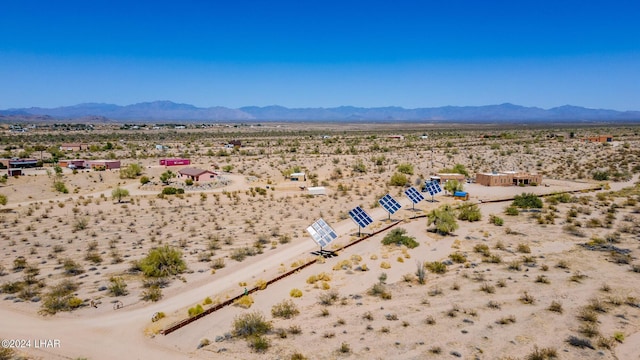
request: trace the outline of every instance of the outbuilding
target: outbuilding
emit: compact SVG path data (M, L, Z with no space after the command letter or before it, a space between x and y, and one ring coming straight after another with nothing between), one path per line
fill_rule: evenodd
M159 164L165 166L171 166L186 165L190 165L191 163L190 159L182 158L165 158L159 160Z
M118 169L122 166L120 160L90 160L88 161L87 161L85 166L92 169L97 170Z
M324 187L309 187L308 190L309 195L326 195L326 188Z
M292 173L290 176L290 180L293 181L306 181L306 174L303 172L299 172L295 173Z

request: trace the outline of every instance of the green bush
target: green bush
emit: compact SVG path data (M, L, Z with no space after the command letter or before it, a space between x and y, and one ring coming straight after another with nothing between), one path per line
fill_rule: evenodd
M149 277L163 277L180 274L186 270L186 265L182 257L181 251L172 247L166 245L161 247L156 248L149 251L148 255L139 262L139 267L144 274Z
M250 313L245 313L238 315L234 318L233 327L232 331L235 336L246 337L257 335L257 336L267 334L272 328L272 324L266 320L263 314L259 311L255 311Z
M511 216L515 216L519 215L519 211L518 208L512 205L510 206L508 206L505 210L505 214Z
M165 195L175 195L177 193L177 189L173 187L164 187L162 190L162 194Z
M446 273L447 269L447 265L442 262L437 261L433 262L426 262L424 266L430 271L437 274L442 274Z
M402 163L397 166L397 171L400 173L408 175L413 175L414 173L414 168L412 164L406 163Z
M427 226L435 225L437 232L445 235L451 233L460 227L457 223L454 211L449 205L443 205L438 208L433 210L427 214Z
M191 179L189 178L185 180L185 185L190 186L192 186L194 183L195 182Z
M109 292L112 296L124 296L128 294L127 285L122 277L111 277L110 280L110 284L108 288Z
M481 212L477 204L466 202L461 204L457 207L458 213L458 220L465 220L471 222L478 221L482 218Z
M0 194L0 205L4 205L3 206L7 204L8 200L7 196L3 194Z
M161 299L163 295L162 296L162 291L160 287L158 286L152 286L144 290L141 294L141 299L145 301L150 301L155 302Z
M188 309L188 313L189 317L192 317L200 314L204 312L204 311L203 307L199 304L195 305L197 306Z
M145 176L143 176L140 178L140 182L143 186L144 185L150 182L150 181L149 177Z
M394 186L404 186L408 183L408 179L406 175L402 173L398 172L395 172L391 177L389 183L389 185Z
M293 301L289 300L286 300L274 305L271 310L272 316L277 317L288 319L293 317L299 314L299 310Z
M142 166L141 165L136 163L131 163L133 164L130 164L126 167L121 169L120 172L120 178L125 179L133 179L142 174L143 170Z
M490 215L489 222L497 226L503 226L504 222L505 221L501 218L495 215Z
M416 238L406 235L407 231L402 228L395 228L390 231L390 233L385 236L382 241L382 244L387 245L395 244L398 245L403 245L409 248L414 248L420 245L415 239Z
M542 208L543 204L542 200L537 195L530 193L523 193L520 195L516 195L513 200L512 205L513 206L521 208Z

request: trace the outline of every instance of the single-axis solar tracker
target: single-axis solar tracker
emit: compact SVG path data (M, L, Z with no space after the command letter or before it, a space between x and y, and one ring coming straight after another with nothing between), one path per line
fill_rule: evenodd
M390 195L388 194L378 200L378 202L389 214L389 220L391 215L398 211L401 207L401 205Z
M333 229L321 218L320 218L310 226L306 229L313 239L320 247L322 249L330 243L337 238L337 235L334 229Z
M358 235L360 235L360 228L364 228L373 222L372 218L360 207L359 206L349 211L349 215L354 222L359 226L359 231Z
M432 200L430 201L434 201L434 196L439 193L442 192L440 185L437 181L429 181L424 184L424 186L423 191L429 192L430 196L431 194Z
M410 200L413 204L413 208L415 211L415 204L419 203L420 201L424 200L424 196L416 189L414 187L410 187L404 191L405 194Z

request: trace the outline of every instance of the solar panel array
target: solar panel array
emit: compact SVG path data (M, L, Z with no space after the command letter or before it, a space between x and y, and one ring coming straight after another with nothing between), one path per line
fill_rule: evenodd
M419 191L412 187L411 187L407 189L406 189L404 193L413 203L414 204L416 204L425 199L424 198L424 197Z
M425 183L425 187L431 196L433 196L438 193L442 192L442 190L439 183L436 181L432 181Z
M310 226L306 229L316 243L322 248L330 243L337 238L337 235L334 229L333 229L321 218L320 218Z
M387 194L382 198L378 200L378 202L389 214L393 214L402 207L401 206L391 195Z
M360 207L359 206L349 211L349 215L352 219L359 227L364 228L373 222L372 218Z

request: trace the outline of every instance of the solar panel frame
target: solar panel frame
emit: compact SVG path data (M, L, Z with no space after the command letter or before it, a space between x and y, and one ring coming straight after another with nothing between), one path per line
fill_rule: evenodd
M334 240L338 237L334 229L329 226L322 218L320 218L314 222L311 226L307 227L307 231L311 236L314 241L322 248L328 245Z
M357 206L357 207L349 211L349 215L351 218L359 227L364 228L369 225L373 222L373 220L361 207Z
M390 194L386 194L383 198L379 199L378 202L387 212L392 215L396 212L401 208L401 206L398 201L395 200Z
M411 188L406 189L404 193L414 204L416 204L425 199L423 195L416 189L413 187L409 187Z
M433 196L441 192L442 192L442 190L439 183L435 181L431 181L424 184L427 186L425 186L430 195Z

